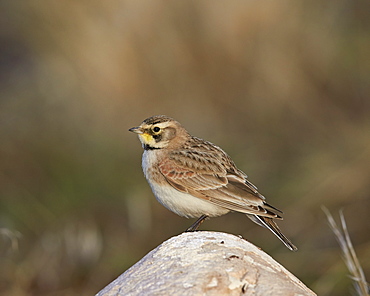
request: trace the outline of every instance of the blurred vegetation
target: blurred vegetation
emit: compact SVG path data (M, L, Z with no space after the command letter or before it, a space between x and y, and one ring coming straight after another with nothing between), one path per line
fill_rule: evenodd
M32 295L93 295L157 245L187 228L193 221L176 216L157 203L144 178L140 167L142 150L137 138L126 130L150 116L162 113L176 118L193 134L211 141L224 148L272 204L286 212L280 228L300 248L297 253L289 252L272 234L252 223L241 214L231 214L205 222L201 229L223 231L241 235L264 249L319 295L348 295L352 285L339 248L320 207L324 205L333 213L343 207L353 244L366 276L370 279L370 224L368 220L370 205L370 22L368 1L191 1L15 1L0 1L0 294L13 296Z

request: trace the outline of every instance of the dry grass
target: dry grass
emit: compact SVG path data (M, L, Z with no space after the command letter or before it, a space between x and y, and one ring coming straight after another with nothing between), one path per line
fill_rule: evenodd
M340 226L338 226L333 217L327 208L322 207L322 209L325 213L330 227L334 233L341 249L342 250L343 260L345 263L350 274L350 278L353 280L353 284L357 295L362 296L368 296L370 286L366 280L364 272L358 259L350 238L343 212L342 209L339 213L340 217Z

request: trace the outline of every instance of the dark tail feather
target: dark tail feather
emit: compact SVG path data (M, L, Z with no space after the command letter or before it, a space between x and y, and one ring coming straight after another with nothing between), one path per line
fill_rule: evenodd
M274 219L266 217L255 215L247 215L253 222L268 229L273 233L283 242L286 247L292 251L296 251L298 250L296 246L282 233L277 225L273 220Z

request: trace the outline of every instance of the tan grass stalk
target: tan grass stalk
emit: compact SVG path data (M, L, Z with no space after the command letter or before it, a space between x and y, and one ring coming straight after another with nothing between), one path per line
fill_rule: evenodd
M359 262L350 238L349 234L345 220L342 209L339 213L341 224L341 228L337 225L333 217L329 211L326 207L322 207L322 209L326 215L330 227L334 233L342 251L343 259L345 263L350 274L350 278L353 280L353 284L355 288L357 295L362 296L369 296L369 285L366 280L363 270Z

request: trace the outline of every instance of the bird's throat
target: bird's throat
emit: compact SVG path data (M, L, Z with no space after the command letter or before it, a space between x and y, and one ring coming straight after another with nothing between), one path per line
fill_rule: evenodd
M152 150L163 149L159 147L154 147L147 144L144 144L143 146L144 150Z

